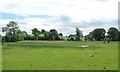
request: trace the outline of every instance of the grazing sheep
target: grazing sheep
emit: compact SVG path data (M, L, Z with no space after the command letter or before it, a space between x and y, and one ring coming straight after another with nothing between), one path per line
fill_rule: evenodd
M104 69L107 69L105 66Z
M94 54L91 54L90 57L94 57Z

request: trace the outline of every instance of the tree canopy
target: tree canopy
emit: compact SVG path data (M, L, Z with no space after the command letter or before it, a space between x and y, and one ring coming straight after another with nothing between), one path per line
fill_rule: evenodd
M40 32L37 28L33 28L35 29L32 29L32 33L34 36L34 40L37 40L40 33Z
M106 29L100 28L96 28L98 29L94 29L92 33L92 36L95 40L100 41L104 40L106 31L104 30Z
M69 36L65 36L61 33L57 33L59 32L55 29L51 29L48 31L47 31L43 29L40 30L36 28L34 28L31 30L32 32L31 34L27 34L27 32L25 31L21 31L19 28L19 27L15 21L11 21L7 24L5 25L7 26L2 28L2 32L5 32L6 33L5 36L1 36L0 37L2 37L2 41L11 42L13 42L25 40L67 40L71 41L69 40L75 41L79 41L83 39L83 35L82 30L81 32L78 27L77 29L76 27L75 34L70 34ZM90 32L89 33L88 35L84 36L84 40L88 41L92 41L94 40L99 41L103 41L106 37L113 41L119 40L120 42L120 31L118 31L118 29L114 27L113 27L109 28L109 29L107 33L107 34L106 36L106 32L104 28L97 28Z
M80 41L80 37L82 37L83 36L82 31L80 31L77 27L76 30L76 41Z
M18 27L16 22L12 21L11 21L6 25L7 26L2 28L2 32L6 32L6 38L5 36L7 42L7 39L9 41L13 41L13 42L17 41L17 32L19 27Z
M119 29L113 27L109 28L109 29L107 33L109 38L113 41L117 40L118 34L118 30Z

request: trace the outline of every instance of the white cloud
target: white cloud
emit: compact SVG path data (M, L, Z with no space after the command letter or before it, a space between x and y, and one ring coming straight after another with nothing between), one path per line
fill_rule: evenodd
M105 17L116 17L117 15L117 8L118 0L111 0L106 2L102 2L91 0L9 0L11 1L5 0L1 0L0 4L1 6L0 12L1 11L6 12L10 12L18 14L26 15L30 14L31 15L40 14L44 14L56 16L56 15L58 16L63 15L67 15L69 16L77 19L78 17L81 21L81 19L85 19L89 18L88 19L92 17L98 18Z

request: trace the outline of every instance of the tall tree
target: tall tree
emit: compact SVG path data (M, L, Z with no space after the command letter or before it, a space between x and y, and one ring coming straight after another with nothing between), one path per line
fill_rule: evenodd
M22 31L24 38L24 40L27 40L27 37L28 35L26 31Z
M12 38L8 40L10 40L14 42L17 41L17 32L19 27L18 27L16 22L12 21L11 21L6 25L7 26L2 28L2 32L6 32L7 37L6 35L7 38L9 37L7 36L11 36L9 38ZM6 39L6 40L7 40L7 39Z
M46 40L45 36L46 34L46 32L43 28L41 31L41 34L40 34L38 39L41 40Z
M82 31L80 31L77 27L76 29L76 40L79 41L80 41L80 37L82 37L83 36Z
M53 29L51 29L50 32L50 40L57 40L59 37L57 30Z
M93 31L91 32L89 32L89 34L85 36L85 40L88 41L93 41Z
M59 36L63 36L63 34L61 33L59 33Z
M37 40L40 33L40 32L37 28L33 28L35 29L32 29L32 34L34 35L34 39Z
M41 33L45 33L46 32L43 28L41 31Z
M45 33L44 31L44 38L45 40L49 40L50 38L50 33L46 31Z
M110 27L112 28L109 28L108 33L107 31L108 37L111 38L109 39L113 41L117 40L118 33L118 29L114 27Z
M93 33L92 31L92 36L95 40L99 41L104 40L106 31L104 30L106 29L100 28L96 28L98 29L94 29Z
M59 33L59 36L60 40L63 40L63 34L61 33Z
M24 31L18 30L17 33L17 40L20 41L24 40L26 37L26 32Z
M88 38L90 41L93 41L93 31L89 33Z
M13 42L13 38L12 40L13 36L11 32L7 32L5 36L4 37L5 41L8 42Z

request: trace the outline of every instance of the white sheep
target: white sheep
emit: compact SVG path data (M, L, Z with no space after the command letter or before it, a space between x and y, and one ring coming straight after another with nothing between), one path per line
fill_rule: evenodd
M90 57L94 57L95 53L94 53L90 55Z

